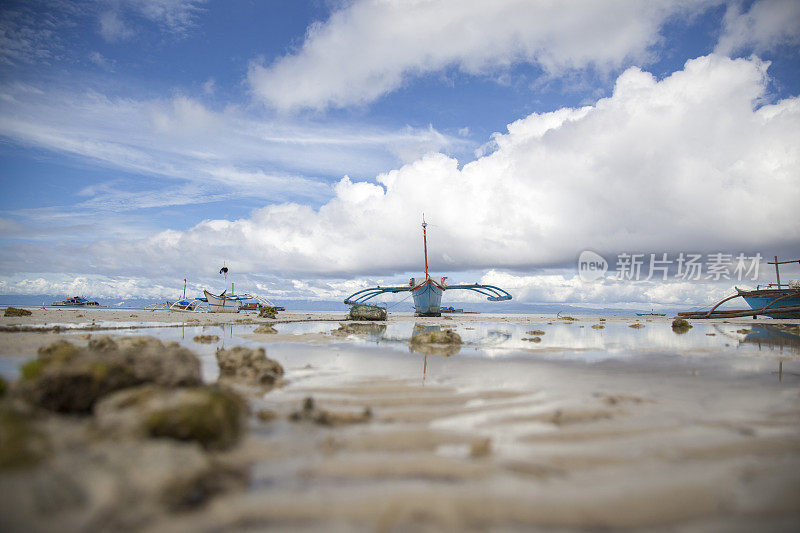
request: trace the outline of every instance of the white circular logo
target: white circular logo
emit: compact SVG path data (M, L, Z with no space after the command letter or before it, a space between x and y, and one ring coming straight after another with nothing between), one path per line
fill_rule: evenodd
M598 254L592 251L587 250L580 253L578 260L578 270L579 278L585 282L591 282L602 278L608 270L608 264L604 258Z

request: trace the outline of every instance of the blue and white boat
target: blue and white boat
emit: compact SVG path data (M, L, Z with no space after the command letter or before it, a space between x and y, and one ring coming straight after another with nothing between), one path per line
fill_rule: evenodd
M782 284L780 278L779 265L784 264L796 263L800 264L800 260L779 261L776 255L774 262L766 262L775 266L776 272L776 283L769 283L762 289L760 285L753 290L745 290L735 287L736 293L718 302L708 311L681 312L677 315L689 318L730 318L750 316L754 318L760 315L780 319L800 319L800 279L791 279L788 284ZM724 302L742 297L751 309L717 310Z
M422 219L425 267L425 279L411 278L407 286L383 287L379 286L358 291L344 300L344 304L353 305L362 304L380 294L390 293L411 292L414 300L415 316L441 316L441 301L444 291L457 289L470 290L485 295L489 301L498 301L511 300L512 296L506 291L496 286L480 284L466 284L450 285L446 283L447 277L435 279L430 276L428 271L427 248L427 223Z

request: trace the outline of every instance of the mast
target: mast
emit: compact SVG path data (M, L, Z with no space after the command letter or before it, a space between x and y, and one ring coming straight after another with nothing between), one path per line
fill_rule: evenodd
M426 230L427 224L424 218L424 213L423 216L423 221L422 226L423 230L424 248L425 265L425 269L426 281L429 277L428 272L427 247Z

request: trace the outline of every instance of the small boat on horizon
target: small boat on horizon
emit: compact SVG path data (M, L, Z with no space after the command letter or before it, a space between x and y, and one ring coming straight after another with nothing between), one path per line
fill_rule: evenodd
M76 296L63 301L52 302L54 303L50 304L55 307L99 307L100 304L96 301L91 301L82 297Z

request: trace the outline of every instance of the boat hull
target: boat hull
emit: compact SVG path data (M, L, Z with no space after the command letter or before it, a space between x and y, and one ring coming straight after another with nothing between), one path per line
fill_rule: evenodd
M228 313L238 313L240 303L238 298L232 298L224 295L215 295L210 293L206 290L204 290L204 294L208 302L209 312Z
M784 294L780 290L756 291L745 291L739 290L738 292L752 309L759 309L768 305ZM780 300L771 306L770 309L780 309L781 307L796 306L800 306L800 296L790 296ZM800 318L800 311L792 311L784 313L778 313L767 315L775 318Z
M441 316L441 301L443 289L435 284L432 280L428 280L413 288L412 291L415 308L415 313L420 316Z

